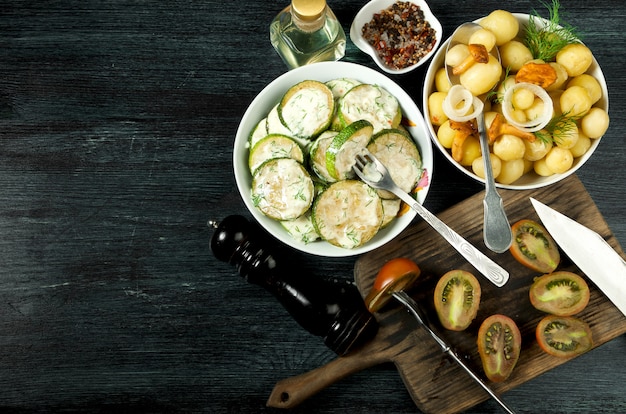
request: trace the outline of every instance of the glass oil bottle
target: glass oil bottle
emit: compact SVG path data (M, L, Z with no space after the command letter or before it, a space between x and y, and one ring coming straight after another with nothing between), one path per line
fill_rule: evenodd
M291 69L311 63L323 61L335 61L340 59L345 55L346 37L342 26L324 0L291 0L291 4L275 17L270 26L270 39L273 46L286 64Z

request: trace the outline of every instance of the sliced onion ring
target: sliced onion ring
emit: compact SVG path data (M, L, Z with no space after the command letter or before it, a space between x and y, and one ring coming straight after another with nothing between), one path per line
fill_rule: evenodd
M443 110L447 117L452 120L458 122L465 122L475 118L481 113L484 107L484 103L476 97L466 88L460 85L452 86L443 102ZM463 105L460 109L458 106L463 101ZM473 111L468 114L468 112L473 106Z
M543 129L549 122L553 115L553 103L550 96L548 94L543 88L537 85L529 83L521 82L508 87L504 93L502 105L502 112L508 123L516 127L521 130L528 132L534 132ZM513 93L518 89L525 89L529 90L543 101L543 110L539 117L529 121L521 122L515 120L512 113L514 110L512 103L512 99Z

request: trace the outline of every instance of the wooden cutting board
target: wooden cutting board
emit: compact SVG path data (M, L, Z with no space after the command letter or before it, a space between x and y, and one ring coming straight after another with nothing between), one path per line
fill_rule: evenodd
M369 292L377 272L386 261L395 257L410 257L420 265L422 272L417 284L409 293L421 306L432 327L463 357L476 373L484 377L476 346L476 337L479 325L488 316L495 313L505 314L515 320L522 334L522 349L519 361L511 377L505 383L490 384L496 392L501 394L569 360L550 356L541 351L535 340L535 327L544 314L534 309L528 299L529 287L537 273L519 264L508 252L497 254L490 252L484 245L482 238L482 192L437 215L447 224L510 272L510 280L503 288L497 288L481 275L423 221L417 221L390 243L359 258L355 265L355 281L363 297ZM381 327L379 333L369 344L347 356L338 358L325 365L307 373L277 382L268 402L268 406L285 407L294 406L329 385L352 373L391 360L396 366L407 389L418 408L424 412L451 413L463 411L487 399L488 395L460 368L449 359L407 312L398 305L376 315ZM509 219L512 223L524 218L540 221L529 200L531 196L598 232L624 258L624 253L595 204L578 178L573 175L557 184L535 190L522 191L500 190ZM483 292L478 317L465 332L452 332L440 328L434 309L432 296L434 287L439 277L451 269L463 269L474 273L480 281ZM577 316L590 325L596 347L626 332L626 317L587 279L592 290L588 307ZM584 275L563 252L559 270L567 270Z

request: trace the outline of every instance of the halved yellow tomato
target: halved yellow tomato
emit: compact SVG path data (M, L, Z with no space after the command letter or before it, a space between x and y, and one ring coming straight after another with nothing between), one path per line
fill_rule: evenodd
M501 382L506 380L511 374L519 358L521 347L521 334L515 322L510 318L504 315L499 314L495 314L484 320L479 329L477 342L478 350L482 363L484 372L488 379L494 382Z
M529 295L531 304L538 310L555 315L562 316L569 316L577 314L585 308L589 301L590 293L588 285L582 277L571 272L565 271L558 271L535 278L530 288Z
M439 319L444 328L456 331L461 331L467 328L476 317L479 307L481 295L481 288L479 282L474 275L469 272L462 270L452 270L443 275L439 280L434 291L434 304Z
M514 258L523 265L538 272L545 273L553 272L557 267L560 261L560 254L556 244L545 228L535 221L527 219L523 219L512 225L513 242L510 248L510 251Z
M587 323L577 318L569 316L564 316L548 315L541 320L537 326L536 331L536 338L539 345L544 352L554 356L567 358L579 355L591 349L593 345L593 341L591 329Z

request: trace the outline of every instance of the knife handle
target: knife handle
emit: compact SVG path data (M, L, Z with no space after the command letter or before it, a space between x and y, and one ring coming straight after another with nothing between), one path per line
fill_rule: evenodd
M280 408L292 408L338 381L352 374L376 365L380 364L389 360L384 354L369 354L357 352L335 359L324 365L305 373L278 381L274 387L266 403L267 407Z

